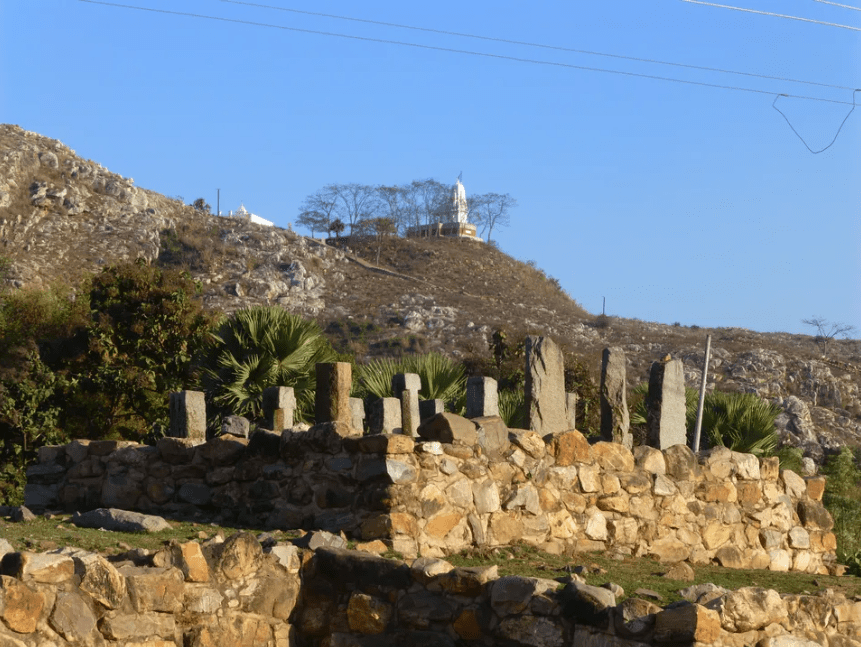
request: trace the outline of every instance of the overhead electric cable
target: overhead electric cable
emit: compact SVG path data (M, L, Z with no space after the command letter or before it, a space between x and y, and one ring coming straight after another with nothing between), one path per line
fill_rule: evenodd
M664 81L698 86L760 94L772 96L776 93L771 91L695 81L631 72L519 57L400 41L322 31L216 16L145 7L109 2L102 0L78 0L85 3L187 17L297 32L343 38L361 41L395 45L437 51L468 55L533 64L621 75L630 77ZM846 105L853 105L846 101L801 95L783 94L787 97Z
M817 151L813 151L804 139L792 125L788 118L776 105L778 99L782 96L787 96L782 94L775 97L772 107L780 113L784 118L789 126L809 151L813 154L818 154L826 150L832 146L836 140L843 126L856 107L855 102L855 93L861 90L855 90L853 93L853 100L852 107L847 114L841 123L834 137L830 143L822 149Z
M681 0L684 2L745 12L789 19L835 27L856 31L861 31L861 27L857 27L834 23L827 22L806 18L751 9L708 2L701 0Z
M424 32L539 48L558 51L598 56L707 71L789 82L839 89L850 90L855 88L810 81L716 68L673 62L608 53L523 41L444 30L340 15L308 11L238 0L217 0L221 2L293 13L298 14L335 19Z
M813 0L820 3L839 7L843 8L857 11L861 11L861 7L852 6L838 3L827 0Z

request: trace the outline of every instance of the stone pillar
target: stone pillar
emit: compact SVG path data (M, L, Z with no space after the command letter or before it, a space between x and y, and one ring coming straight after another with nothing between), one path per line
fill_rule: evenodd
M686 414L684 372L682 360L672 360L655 362L651 365L647 403L647 419L648 427L647 444L662 450L677 444L686 445Z
M205 440L206 436L206 406L203 392L184 390L186 391L172 392L169 396L170 424L169 434L173 437L198 439Z
M417 430L420 423L419 400L419 392L421 388L421 379L417 373L395 374L392 379L392 390L395 396L401 400L401 416L403 433L412 436L417 436Z
M445 410L445 405L443 400L439 399L432 400L420 400L419 405L420 418L423 421L430 418L439 413L443 413Z
M466 392L466 418L473 418L487 416L499 416L497 381L492 378L479 376L468 378Z
M266 388L263 392L263 409L267 427L273 431L279 432L293 428L296 403L293 387L275 386Z
M349 400L351 412L351 426L355 429L363 433L364 433L364 421L366 416L365 413L364 401L359 398L351 398Z
M421 389L421 379L418 374L410 373L402 373L393 375L391 384L394 397L395 397L400 399L403 391L408 389L416 392L417 394Z
M527 410L527 427L542 435L567 430L567 400L564 381L564 366L562 352L550 338L537 336L527 336L525 348L526 360L525 383L525 398Z
M401 394L401 411L402 429L404 434L414 437L418 437L418 429L420 422L420 417L418 401L418 392L411 389L405 389Z
M232 435L244 438L249 438L250 430L250 423L245 417L235 416L227 416L223 419L222 426L222 435Z
M601 432L602 440L622 444L630 450L633 445L633 437L630 431L630 419L626 399L626 358L624 352L619 348L604 348L602 359L600 399L601 417Z
M566 406L568 429L576 429L576 411L578 400L578 396L576 392L568 392L566 395Z
M370 407L369 424L369 432L372 434L402 434L401 406L401 401L396 398L383 398L371 403Z
M342 422L349 425L352 421L352 415L349 402L351 386L351 363L337 362L335 363L316 363L316 414L315 421L317 425L323 422Z

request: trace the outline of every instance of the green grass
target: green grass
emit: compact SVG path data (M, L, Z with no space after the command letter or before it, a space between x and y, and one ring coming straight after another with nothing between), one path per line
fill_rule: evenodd
M582 575L588 584L598 586L612 581L624 589L626 597L633 596L635 589L646 588L662 595L661 605L682 599L677 591L696 583L710 582L731 590L749 586L773 589L781 593L815 593L826 588L842 591L848 597L861 594L861 578L849 576L839 577L798 573L781 573L765 570L738 570L723 568L715 565L694 566L695 580L690 582L666 579L661 575L669 570L670 565L644 558L613 559L600 553L583 553L570 557L545 553L531 546L519 545L510 547L485 550L468 550L449 557L447 561L457 566L485 566L497 564L500 576L515 575L553 579L568 575L566 568L587 567Z
M632 596L637 588L651 589L662 596L661 605L682 599L677 591L695 583L711 582L731 590L746 586L754 586L776 590L781 593L815 593L827 588L844 593L847 597L861 596L861 578L852 576L838 577L797 573L780 573L764 570L736 570L712 566L693 566L696 579L692 582L670 580L661 576L670 566L645 558L612 559L600 553L582 553L571 557L546 553L525 544L492 549L471 549L445 558L455 566L498 566L500 576L515 575L553 579L566 576L576 566L587 567L583 575L588 584L598 586L612 581L623 588L626 596ZM157 550L172 540L183 542L204 540L221 532L226 537L241 529L202 523L170 521L172 529L156 533L137 533L107 532L96 529L78 528L71 523L68 514L48 519L41 517L32 522L12 523L0 520L0 537L5 538L16 550L42 552L60 547L71 546L107 554L118 554L133 548ZM270 531L276 540L285 541L298 536L298 531ZM401 554L390 550L382 556L392 559L402 559ZM256 535L262 529L244 528Z

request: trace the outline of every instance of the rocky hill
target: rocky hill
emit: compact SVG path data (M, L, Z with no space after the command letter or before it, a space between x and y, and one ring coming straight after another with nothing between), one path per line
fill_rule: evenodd
M434 350L461 357L489 357L488 338L495 329L506 329L510 339L529 333L549 334L597 373L602 348L609 346L623 347L629 360L629 383L645 382L651 362L669 353L684 360L689 386L698 387L706 333L713 336L709 386L756 393L778 403L784 411L778 422L785 441L802 448L815 459L844 444L861 445L861 340L830 340L784 333L765 334L737 328L707 329L590 315L533 263L521 263L491 246L470 241L400 239L342 239L331 244L301 236L292 231L213 216L146 189L90 160L83 159L62 143L10 125L0 125L0 255L6 259L6 282L17 289L45 286L56 281L73 282L109 263L141 257L152 263L185 266L203 283L207 306L227 312L253 304L276 304L318 320L339 345L359 358ZM580 268L583 281L589 281L590 268Z

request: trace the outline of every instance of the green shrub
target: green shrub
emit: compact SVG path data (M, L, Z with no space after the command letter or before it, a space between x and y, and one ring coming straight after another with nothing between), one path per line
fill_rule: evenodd
M313 415L316 386L315 363L336 361L337 356L316 323L290 313L279 306L259 306L236 311L223 323L216 335L216 341L203 364L203 385L209 399L221 415L243 415L257 420L262 417L262 393L269 386L288 386L294 388L298 418L308 420Z
M844 446L839 453L830 457L821 470L827 477L823 502L834 519L834 533L837 539L837 558L849 567L853 574L861 576L861 537L858 532L861 527L861 471L858 467L857 458L851 449Z
M420 375L422 387L418 397L425 400L442 399L450 410L460 411L465 404L465 393L466 379L464 366L438 353L428 353L421 355L408 356L398 359L380 359L359 367L360 383L358 389L359 395L364 397L371 396L378 398L393 397L391 384L393 376L400 373L414 373Z
M778 438L773 424L781 411L777 405L764 400L754 394L715 392L707 394L704 404L702 428L712 446L724 445L734 451L761 456L770 456L776 451Z
M498 392L499 414L508 428L525 428L527 424L524 392L521 388L516 390L503 390Z

